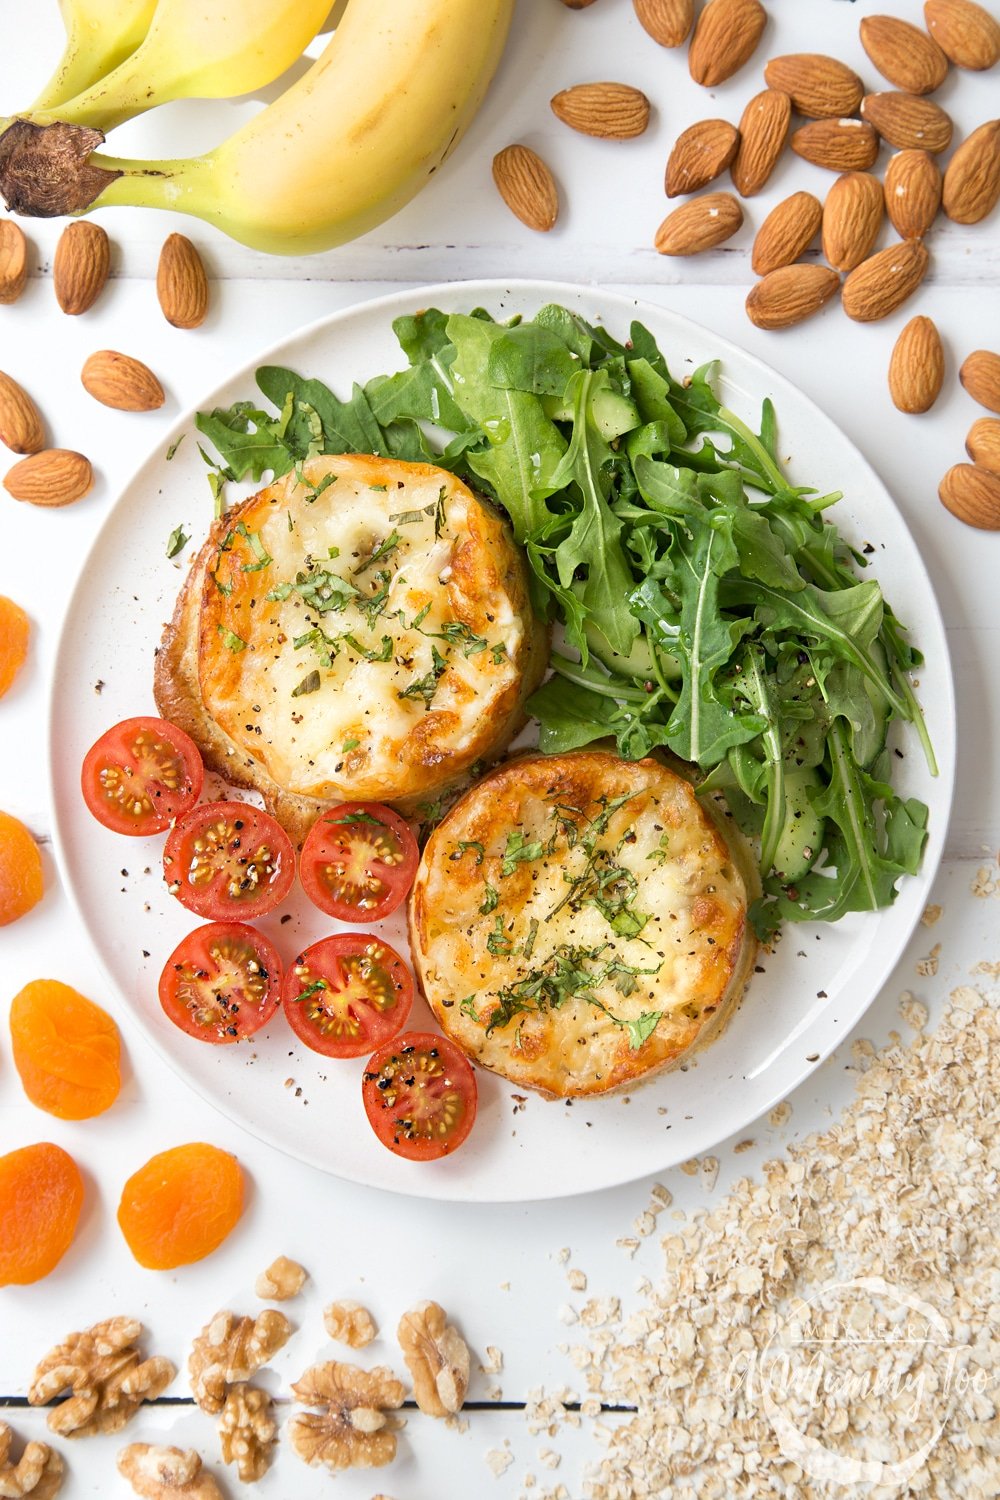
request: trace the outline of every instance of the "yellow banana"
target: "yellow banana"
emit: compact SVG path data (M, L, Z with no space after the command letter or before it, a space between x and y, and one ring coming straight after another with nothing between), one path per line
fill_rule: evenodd
M350 0L343 19L317 62L280 97L208 155L187 160L135 162L92 156L84 164L87 186L64 212L116 204L167 208L198 216L245 244L275 254L312 254L342 243L383 222L411 199L447 157L475 115L500 60L515 0ZM98 172L106 185L94 196Z
M270 83L293 64L323 23L330 9L330 0L159 0L144 39L115 69L86 90L45 109L32 109L29 117L37 123L61 122L105 131L159 104L182 98L234 97Z
M88 88L113 70L137 49L149 28L157 0L59 0L66 31L66 42L63 55L55 71L29 112L51 110Z

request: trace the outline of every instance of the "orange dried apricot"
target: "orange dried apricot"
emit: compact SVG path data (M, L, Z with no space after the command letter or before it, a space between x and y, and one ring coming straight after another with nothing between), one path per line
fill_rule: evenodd
M0 927L7 925L23 916L33 908L41 898L44 888L42 864L38 848L28 829L13 816L0 811Z
M120 1090L120 1041L116 1025L103 1009L67 985L55 980L37 980L26 985L14 998L9 1012L14 1062L30 1102L51 1114L67 1120L87 1119L106 1111L114 1102Z
M0 698L8 691L27 656L30 630L29 618L20 607L6 596L0 596Z
M126 1182L118 1211L118 1222L137 1263L149 1269L165 1270L203 1260L223 1242L239 1220L243 1205L243 1177L238 1161L230 1154L205 1142L181 1145L154 1156Z
M74 1160L56 1144L41 1143L18 1149L0 1158L0 1286L30 1284L49 1274L63 1257L74 1237L83 1202L83 1180Z

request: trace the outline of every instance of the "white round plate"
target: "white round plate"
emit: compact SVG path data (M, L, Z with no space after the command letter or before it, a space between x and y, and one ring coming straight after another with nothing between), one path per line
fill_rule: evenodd
M114 505L83 567L58 652L51 707L51 767L57 848L63 874L124 1013L194 1089L254 1135L323 1170L354 1181L424 1198L519 1202L574 1194L624 1183L693 1157L761 1116L818 1065L862 1015L891 971L922 911L944 842L954 776L953 686L943 625L924 564L896 506L866 461L827 417L781 376L715 334L660 308L596 289L527 281L453 284L400 293L341 312L287 338L204 399L203 409L256 395L256 365L280 362L340 390L405 363L390 327L394 317L430 306L467 311L481 304L499 319L559 301L624 338L634 317L648 324L678 379L709 359L721 358L724 401L756 427L763 397L773 398L792 482L845 493L833 512L840 529L859 549L870 543L875 576L926 658L919 688L941 769L932 780L913 734L901 741L900 788L930 804L930 835L921 875L903 881L896 905L880 913L850 916L833 926L790 927L772 954L763 956L743 1003L722 1035L684 1068L662 1074L629 1095L573 1103L518 1097L506 1082L481 1070L479 1119L469 1141L455 1156L430 1165L401 1162L382 1147L367 1126L360 1100L361 1061L334 1063L298 1046L279 1016L248 1045L219 1048L188 1039L165 1018L157 1001L157 979L167 956L196 920L168 895L161 876L161 841L119 838L95 824L79 796L79 768L86 750L107 727L128 716L152 713L153 656L191 556L211 523L211 500L189 413L172 435L188 434L169 463L165 445L145 463ZM262 923L286 960L335 926L298 897ZM180 559L166 560L167 535L180 524L193 540ZM405 948L403 922L383 923L386 939ZM433 1023L418 999L411 1024Z

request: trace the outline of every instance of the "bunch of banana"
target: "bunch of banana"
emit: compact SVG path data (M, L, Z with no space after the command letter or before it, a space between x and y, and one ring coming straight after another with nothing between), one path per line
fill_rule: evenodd
M159 0L144 40L111 72L72 98L53 104L59 81L43 95L43 104L14 120L0 136L0 192L15 212L38 216L83 212L109 205L153 206L197 215L247 245L276 254L309 254L343 243L382 222L409 201L443 162L474 117L500 60L515 0L351 0L322 54L288 90L214 150L198 158L136 162L91 154L107 129L147 107L180 96L229 96L254 89L286 69L320 27L330 7L325 0ZM103 8L115 17L120 38L127 10L138 28L139 1L63 0L64 10L90 15Z

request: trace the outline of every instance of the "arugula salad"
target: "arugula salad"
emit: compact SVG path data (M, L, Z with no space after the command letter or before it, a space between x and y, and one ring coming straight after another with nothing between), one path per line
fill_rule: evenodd
M612 736L627 760L665 750L689 765L703 793L721 793L742 831L758 842L763 893L750 912L759 937L769 938L784 921L829 920L891 904L900 877L918 870L926 837L927 808L892 789L889 730L896 719L912 724L933 775L935 757L909 675L922 661L860 554L843 539L826 513L841 496L790 486L778 462L776 412L765 400L757 433L721 403L714 389L717 366L708 363L680 382L646 327L634 321L624 343L561 306L549 305L530 320L495 321L484 309L457 315L431 309L393 323L409 367L371 380L342 401L321 382L275 366L259 368L256 381L271 410L252 400L197 416L197 427L220 457L203 452L220 513L226 481L282 476L311 455L357 452L432 463L453 471L505 511L530 564L536 610L562 627L551 655L552 674L529 701L544 752L563 752Z

